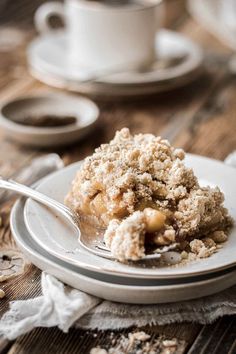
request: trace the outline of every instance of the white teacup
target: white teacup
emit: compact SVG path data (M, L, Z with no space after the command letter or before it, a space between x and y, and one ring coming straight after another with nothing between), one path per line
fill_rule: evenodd
M160 16L162 12L160 8L161 0L133 0L128 1L116 0L103 1L77 0L66 0L64 5L58 2L49 2L40 6L35 15L35 24L39 32L43 33L47 33L52 30L49 21L50 17L56 15L62 17L64 20L68 37L68 56L72 64L81 67L81 66L91 70L116 70L128 68L136 69L153 61L155 57L155 36L157 29L160 25Z

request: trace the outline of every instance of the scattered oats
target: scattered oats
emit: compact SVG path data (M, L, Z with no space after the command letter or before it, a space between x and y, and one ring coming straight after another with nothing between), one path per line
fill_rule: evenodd
M155 338L151 338L151 336L143 331L138 332L131 332L126 335L120 335L115 342L113 340L111 343L112 347L108 344L104 345L104 350L99 347L93 348L90 352L90 354L123 354L127 353L134 354L174 354L178 352L184 352L186 348L187 344L185 341L174 338L172 339L168 339L162 335Z
M5 297L5 293L4 290L0 289L0 299L4 298Z
M140 332L136 332L132 334L133 336L136 340L145 341L150 338L150 335L146 334L146 333L142 331Z
M99 348L101 347L95 347L97 348L92 348L90 352L90 354L108 354L108 352L104 349Z
M177 340L175 339L171 340L164 340L162 343L164 347L168 347L177 346Z

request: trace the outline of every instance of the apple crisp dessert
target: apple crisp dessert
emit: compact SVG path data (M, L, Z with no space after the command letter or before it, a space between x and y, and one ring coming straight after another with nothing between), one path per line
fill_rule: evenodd
M225 241L227 237L227 231L232 222L227 210L223 205L224 195L218 188L200 187L193 170L185 166L183 162L185 155L183 150L172 147L168 141L150 134L131 135L129 129L125 128L117 132L113 140L108 144L104 144L97 148L92 156L86 158L82 167L78 172L64 202L78 213L95 217L100 226L106 228L104 240L114 256L120 261L129 260L138 260L143 258L148 247L158 247L178 243L181 252L191 252L201 257L207 257L217 249L216 244Z

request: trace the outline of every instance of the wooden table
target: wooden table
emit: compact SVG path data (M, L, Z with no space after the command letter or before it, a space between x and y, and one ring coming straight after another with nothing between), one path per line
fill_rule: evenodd
M166 26L179 31L187 35L203 46L206 52L206 72L195 82L182 89L160 95L129 101L98 102L101 112L100 120L97 130L86 139L71 147L57 150L66 164L82 159L93 151L95 147L113 137L115 131L125 126L129 127L133 133L140 132L144 133L149 132L167 137L176 146L183 147L186 151L223 160L236 146L236 80L228 71L227 64L231 54L229 50L223 46L190 18L185 9L183 0L168 0ZM10 99L16 96L49 89L32 78L27 71L27 67L25 59L25 48L35 34L33 27L33 13L42 1L38 0L8 1L6 8L0 11L0 100ZM19 353L39 354L48 353L89 353L90 348L99 344L109 343L110 332L92 332L72 329L68 334L64 334L56 328L47 329L40 328L14 341L0 340L0 353L14 354ZM176 337L185 341L185 350L178 351L193 354L236 353L236 326L235 317L225 317L210 325L203 326L198 324L177 324L165 326L155 326L145 329L155 337L162 333L169 338ZM5 298L0 301L0 310L1 314L7 310L9 302L16 299L26 299L40 294L40 270L31 265L25 274L1 284L6 294ZM12 176L23 166L27 165L31 159L46 152L18 146L4 138L3 132L0 130L0 173L8 177ZM13 201L9 201L0 207L3 224L0 230L1 248L11 248L15 247L9 228L9 212ZM127 330L114 334L128 333Z

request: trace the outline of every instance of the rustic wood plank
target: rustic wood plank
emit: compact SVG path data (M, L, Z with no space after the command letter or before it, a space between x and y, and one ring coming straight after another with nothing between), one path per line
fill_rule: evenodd
M1 354L5 354L8 353L13 344L13 341L11 341L4 339L0 338L0 352Z
M39 328L26 335L16 340L8 354L27 354L25 353L40 354L55 353L59 354L74 353L80 353L89 354L91 348L99 346L103 348L110 348L114 347L114 343L123 335L127 337L129 332L137 329L127 329L119 331L87 331L71 329L67 335L55 328L45 329ZM153 341L159 337L159 333L157 331L153 332L152 328L145 328L146 333L151 334L151 341ZM183 354L187 344L182 345L176 349L176 354ZM173 336L169 337L166 334L166 338L173 338Z
M57 150L67 164L83 158L92 152L95 147L111 138L116 130L124 126L130 127L133 132L150 132L168 137L177 145L182 146L190 151L220 158L224 158L235 147L235 137L232 133L236 128L234 112L235 106L233 99L235 92L234 83L228 75L226 68L221 64L228 60L230 52L202 28L186 17L186 11L182 9L183 0L168 0L168 17L166 24L179 30L200 43L207 49L211 42L211 50L209 57L214 65L210 65L209 73L185 88L161 95L155 95L150 98L146 98L129 102L112 102L104 103L98 102L102 112L97 130L86 139L78 144L68 148ZM41 1L34 1L24 0L24 7L12 1L4 22L7 26L20 25L25 36L23 42L13 50L4 53L0 58L0 98L5 100L20 94L25 94L49 89L31 78L26 69L25 62L25 49L28 42L35 33L32 29L32 16L35 9ZM11 349L9 353L69 353L88 352L89 348L96 343L101 344L106 343L110 334L99 332L95 338L94 333L74 330L67 335L62 334L58 329L37 329L31 333L17 340ZM0 311L4 312L8 305L9 300L34 297L40 294L40 271L32 266L25 275L4 284L6 299L0 303ZM21 148L7 141L0 132L1 151L0 164L0 173L9 176L38 153L33 150ZM151 330L154 335L163 333L171 337L175 336L186 340L190 347L201 327L200 325L187 324L163 326L154 326ZM14 246L9 231L8 219L10 205L6 205L2 211L4 215L4 228L1 232L0 239L7 245ZM12 343L5 341L0 343L0 353L7 352ZM214 332L215 324L208 327L210 332ZM229 349L232 353L235 347L233 343ZM183 10L183 16L178 16ZM211 340L216 340L214 334ZM220 321L216 326L221 327Z
M235 348L236 340L236 316L233 316L229 318L225 317L225 323L218 328L214 335L215 338L208 345L206 353L210 353L215 354L219 353L223 354L227 354ZM216 338L218 339L216 344Z
M236 333L236 315L231 317L227 317L223 318L215 323L216 324L204 326L197 337L192 346L188 352L188 354L209 354L207 353L216 354L227 354L233 351L235 347Z
M6 295L4 299L0 301L0 316L8 310L9 301L13 301L18 299L21 300L36 297L41 295L40 281L41 277L41 271L33 265L29 265L26 269L25 273L9 280L1 284L1 287L4 291Z
M235 131L236 121L235 109L236 107L234 97L235 97L236 89L235 84L229 80L230 81L225 82L217 89L213 90L213 91L205 105L193 116L185 130L180 132L174 143L182 146L187 151L204 155L220 159L223 159L236 148L236 135L231 133Z

